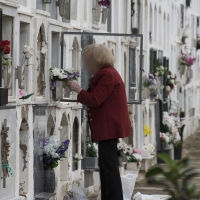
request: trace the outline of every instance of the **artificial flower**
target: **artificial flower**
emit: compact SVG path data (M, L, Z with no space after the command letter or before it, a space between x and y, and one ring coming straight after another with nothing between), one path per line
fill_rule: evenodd
M18 90L19 98L21 98L27 95L27 92L25 90L19 89Z
M26 45L24 45L23 48L23 52L24 54L28 52L30 47Z

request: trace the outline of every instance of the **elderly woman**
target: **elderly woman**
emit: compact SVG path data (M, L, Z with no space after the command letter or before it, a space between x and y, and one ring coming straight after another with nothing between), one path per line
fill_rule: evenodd
M104 45L94 45L94 44L86 47L83 52L82 55L84 65L83 66L93 77L90 83L87 91L83 90L76 82L69 82L68 86L73 91L78 92L78 102L87 105L89 124L91 131L92 142L98 142L100 171L101 187L101 200L123 200L122 188L118 165L117 152L117 147L118 139L121 138L128 137L130 133L130 120L128 111L126 94L125 90L125 86L119 74L113 66L115 61L115 59L110 50Z

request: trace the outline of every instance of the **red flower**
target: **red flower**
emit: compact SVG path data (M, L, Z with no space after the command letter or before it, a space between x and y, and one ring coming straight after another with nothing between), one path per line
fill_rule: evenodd
M1 44L5 46L10 45L10 41L8 40L3 40L2 39Z
M171 71L168 71L168 74L171 75L172 74Z
M10 47L8 46L6 46L4 52L4 54L9 54L10 52Z
M172 90L174 89L174 84L171 84L169 85Z

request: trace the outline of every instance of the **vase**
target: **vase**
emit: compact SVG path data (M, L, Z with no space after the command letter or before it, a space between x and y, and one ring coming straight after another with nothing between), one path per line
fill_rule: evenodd
M180 146L174 147L174 160L181 160L182 156L182 145L178 145Z
M3 70L3 74L2 72L3 77L2 75L3 81L3 86L4 88L8 88L8 67L6 66L2 66Z
M101 5L96 5L96 8L94 8L95 10L95 20L96 22L100 22L101 10Z
M27 72L27 67L25 66L17 66L17 74L18 84L18 88L23 89L25 89L25 83Z
M98 158L96 157L86 157L81 160L82 164L82 169L98 169L99 167L98 162Z
M102 11L102 24L106 24L108 12L108 8L106 8L104 7Z
M8 88L0 88L0 106L6 106L4 105L8 104Z
M190 66L189 68L188 66L187 71L187 78L190 79L193 77L193 71Z
M150 89L149 93L150 91L150 99L153 100L157 97L158 93L158 90Z
M56 100L60 101L63 97L63 82L61 81L56 81L56 93L55 97L56 95Z
M166 148L166 143L165 142L161 142L160 145L160 149L163 150Z
M52 170L44 170L44 192L53 193L54 193L56 184L55 181L55 172L52 168Z
M180 68L181 75L185 74L187 67L186 65L181 65Z
M126 167L127 170L138 170L139 168L139 166L137 162L127 162Z
M149 92L148 88L144 88L142 91L142 99L144 100L149 98Z

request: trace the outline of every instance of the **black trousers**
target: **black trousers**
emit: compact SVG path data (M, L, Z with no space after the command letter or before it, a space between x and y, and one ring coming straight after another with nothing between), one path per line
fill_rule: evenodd
M121 180L118 166L117 151L117 145L118 139L110 139L112 140L107 140L101 141L98 143L99 155L100 175L101 183L101 200L123 200L123 196L122 189Z

